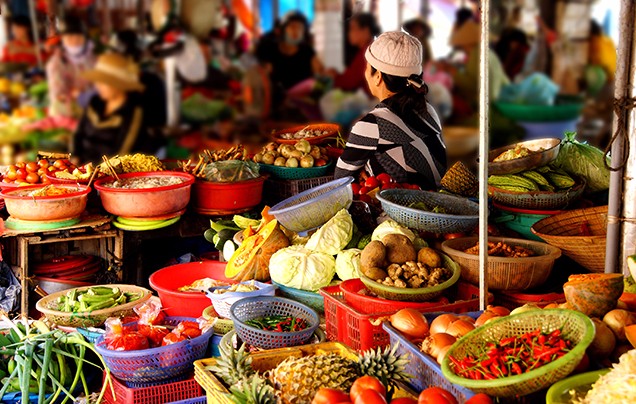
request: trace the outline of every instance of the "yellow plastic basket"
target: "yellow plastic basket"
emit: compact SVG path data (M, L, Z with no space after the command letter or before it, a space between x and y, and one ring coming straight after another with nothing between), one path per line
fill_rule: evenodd
M289 357L299 357L324 354L336 353L346 358L357 360L358 354L339 342L326 342L324 343L307 345L289 348L284 348L252 353L252 367L257 371L261 373L273 369L284 360ZM228 396L229 391L223 384L208 368L217 363L215 358L199 360L194 362L195 372L195 379L203 388L206 392L207 400L208 404L231 404L233 403ZM415 394L404 387L400 386L394 395L394 398L404 397L417 398Z

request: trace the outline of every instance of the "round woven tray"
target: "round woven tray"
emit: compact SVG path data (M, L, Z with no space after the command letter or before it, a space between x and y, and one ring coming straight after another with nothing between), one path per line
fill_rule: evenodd
M538 255L533 257L513 258L488 256L488 287L494 290L525 290L542 284L548 279L555 261L562 254L559 249L542 242L520 239L497 237L489 237L488 242L503 242L511 246L521 246L532 250ZM465 253L464 250L474 246L478 241L479 237L466 237L446 241L442 243L441 249L461 266L462 279L475 285L479 285L479 255Z
M106 319L110 317L124 317L133 313L133 308L139 304L146 301L151 298L152 294L150 290L140 287L132 285L116 284L110 285L101 285L108 287L117 287L124 293L142 293L141 297L135 301L107 309L79 313L65 312L57 310L58 304L58 298L67 294L68 290L57 292L42 298L36 303L36 309L44 315L51 323L64 326L79 327L97 327L103 324ZM80 287L75 289L78 291L84 291L92 286Z
M383 210L395 221L407 227L434 233L454 233L472 230L478 225L479 220L478 211L479 207L477 203L461 197L435 192L401 189L390 189L379 192L375 197L381 202ZM444 208L447 213L435 213L408 207L411 203L422 202L429 206Z
M304 168L300 167L296 168L275 166L275 165L259 163L260 170L263 172L270 173L273 177L284 180L296 180L313 178L325 176L329 171L333 164L333 160L320 167L316 166L308 168Z
M567 190L555 192L544 191L522 192L517 192L505 190L489 185L488 191L493 200L508 206L518 208L532 210L545 210L564 209L580 198L584 192L586 183L584 179L578 178L575 186Z
M572 372L579 363L593 339L595 334L595 329L591 320L583 314L572 310L554 309L533 310L495 320L472 331L453 344L442 363L442 373L450 382L470 389L477 393L483 393L496 397L521 397L543 389L562 379ZM473 380L456 375L450 366L449 356L461 360L469 355L480 355L488 342L498 342L505 338L534 331L538 329L544 332L551 332L560 329L564 338L571 340L574 344L574 348L559 359L523 374L492 380Z
M591 208L572 210L540 220L532 226L531 231L550 245L560 248L564 254L592 272L602 273L605 269L605 262L608 206L600 206ZM584 226L588 228L591 235L583 235L582 230Z

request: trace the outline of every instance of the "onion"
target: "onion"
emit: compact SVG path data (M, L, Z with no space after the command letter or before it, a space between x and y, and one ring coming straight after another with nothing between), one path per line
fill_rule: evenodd
M616 337L619 341L626 341L625 331L624 328L629 325L636 324L636 316L632 313L628 311L621 309L614 309L609 312L603 317L603 321L614 333Z
M429 326L427 321L421 312L411 308L407 308L401 310L394 314L389 319L391 325L411 339L422 339L427 337L429 333Z
M544 309L548 309L559 308L559 304L557 303L550 303L543 307Z
M499 316L495 316L490 318L485 321L484 325L488 325L487 324L500 318L502 317Z
M433 357L433 358L437 358L441 349L447 346L451 346L456 340L456 338L448 334L444 333L435 333L437 334L432 334L422 342L421 349L423 352Z
M539 307L533 304L532 304L527 303L522 306L516 308L509 313L510 314L512 315L521 313L532 310L540 309Z
M616 344L616 339L614 334L610 328L602 321L594 317L592 320L595 326L595 335L593 340L586 351L592 356L599 358L606 358L614 351Z
M439 350L437 358L437 362L441 365L443 360L452 346L452 344L444 347Z
M457 338L460 338L465 335L469 332L475 329L475 326L472 324L463 320L456 320L447 328L447 333Z
M511 313L509 309L505 307L501 306L496 306L488 305L485 311L489 311L494 313L499 316L506 316L510 314Z
M450 313L446 314L443 314L434 319L431 323L430 328L430 333L433 334L441 333L445 333L447 329L453 321L457 320L457 315Z
M476 323L475 322L475 319L469 316L465 315L461 316L458 316L458 319L464 321L468 322L472 324Z
M475 326L480 326L484 324L488 320L492 318L498 318L499 316L492 312L486 311L480 315L475 322Z

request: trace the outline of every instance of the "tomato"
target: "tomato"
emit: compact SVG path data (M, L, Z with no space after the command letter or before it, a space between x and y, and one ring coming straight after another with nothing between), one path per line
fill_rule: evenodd
M26 170L29 172L37 172L38 168L39 168L37 163L35 162L30 162L26 164Z
M395 399L390 402L392 404L417 404L417 400L416 400L412 398L403 398L405 397L401 398Z
M339 390L327 388L320 388L312 401L312 404L334 404L346 402L350 402L348 394Z
M369 193L369 192L373 189L365 186L362 186L359 191L360 196L361 195L365 195Z
M418 404L458 404L458 402L454 396L448 391L439 387L431 387L422 391L418 399Z
M364 184L364 185L370 189L374 189L380 186L380 181L375 177L370 177L368 178L367 178Z
M479 393L467 400L465 404L493 404L493 400L487 395L483 393Z
M362 391L361 391L354 402L354 404L386 404L387 402L384 396L377 391L372 389L367 389Z
M25 169L23 168L18 168L16 172L16 179L22 181L26 179L27 173Z
M394 183L383 183L381 189L384 190L389 189L393 189L398 188L398 184Z
M16 180L17 176L17 175L16 171L8 171L5 176L5 179L13 181Z
M353 195L359 195L359 192L362 186L356 183L353 183L351 184L352 190Z
M28 183L33 184L37 183L40 179L39 175L35 172L29 172L25 178Z
M325 166L327 164L327 160L320 158L321 159L316 159L314 163L314 166L319 167Z
M386 173L381 173L376 176L377 180L381 182L384 185L388 184L393 182L393 180L390 175L389 175Z
M177 333L171 332L166 335L163 339L161 346L165 346L180 342L185 340L186 338L185 336L176 334Z
M371 376L364 376L355 380L350 390L350 397L352 402L356 402L358 397L362 391L370 389L374 390L380 394L384 397L386 394L386 389L384 385L376 378Z
M132 331L128 331L114 337L108 342L107 349L113 350L124 351L137 350L148 349L150 345L148 339L143 335L137 332Z
M16 169L25 168L26 164L23 162L19 162L15 164Z
M53 166L59 169L63 169L62 168L67 166L67 165L64 160L56 160L53 164Z
M445 240L449 240L459 238L465 237L465 234L463 233L447 233L443 235L443 237Z
M150 343L151 347L158 347L162 345L163 340L170 332L166 327L158 326L151 326L143 324L138 324L138 332L143 335L147 337Z
M10 171L8 172L14 172L14 174L17 170L17 167L14 165L10 165L8 170Z
M42 159L37 162L38 166L42 168L45 168L49 166L49 161L45 159Z

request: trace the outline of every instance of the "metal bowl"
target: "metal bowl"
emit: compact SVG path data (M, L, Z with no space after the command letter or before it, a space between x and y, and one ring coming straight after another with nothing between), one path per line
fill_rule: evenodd
M488 170L489 174L494 175L513 174L539 167L546 165L555 160L559 152L560 148L561 140L556 138L541 139L526 141L507 146L490 151L488 159ZM503 153L520 145L525 147L532 151L537 151L527 156L507 161L493 162L494 159ZM544 149L541 151L537 150Z

